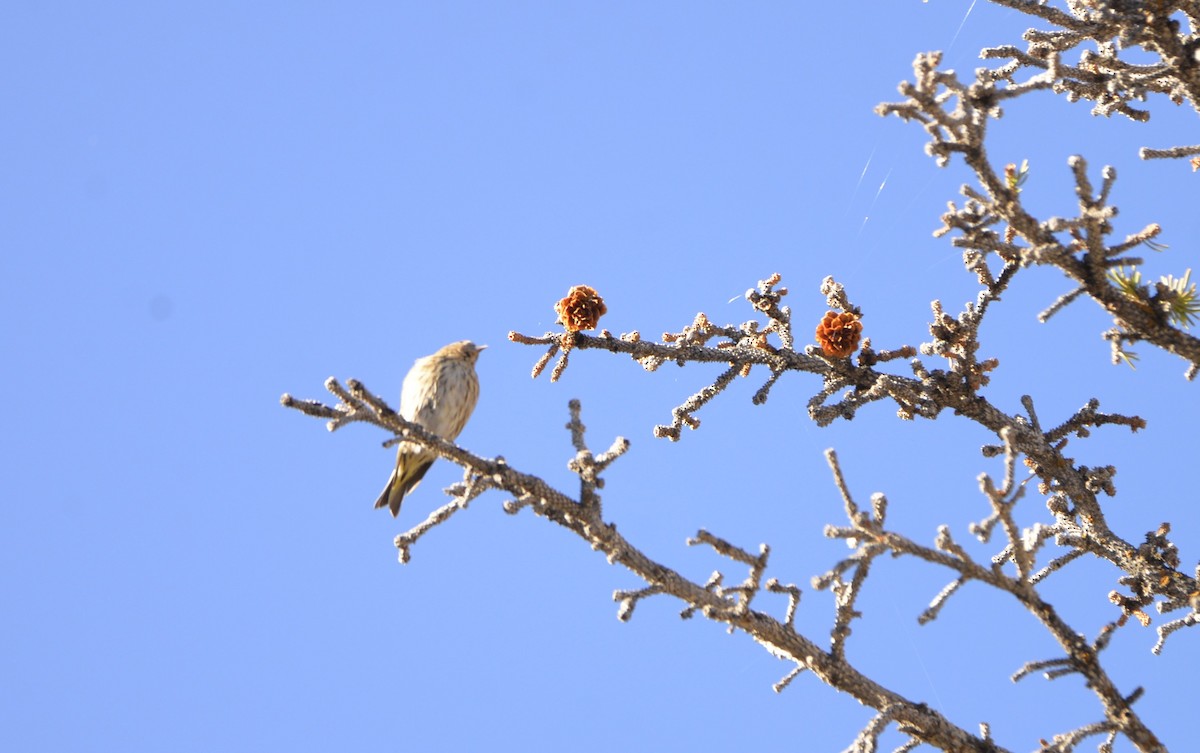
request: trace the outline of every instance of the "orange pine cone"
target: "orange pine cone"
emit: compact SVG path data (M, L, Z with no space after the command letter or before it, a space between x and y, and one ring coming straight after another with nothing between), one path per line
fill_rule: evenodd
M599 318L605 314L607 309L602 298L593 288L585 285L576 285L570 289L567 296L562 299L554 306L559 322L570 332L593 329L597 326Z
M839 313L828 311L816 329L816 339L825 355L834 358L842 358L850 356L859 346L862 327L859 317L851 313Z

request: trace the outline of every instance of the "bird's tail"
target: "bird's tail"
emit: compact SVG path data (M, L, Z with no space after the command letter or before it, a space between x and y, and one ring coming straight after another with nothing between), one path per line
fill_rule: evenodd
M390 475L386 485L374 504L375 509L388 507L393 517L397 517L404 497L417 486L432 464L433 460L428 460L411 469L405 468L405 463L398 463Z
M374 509L378 509L390 506L390 501L391 493L396 481L396 469L394 468L389 477L388 481L374 504ZM398 514L399 506L402 496L401 494L392 513L394 517Z

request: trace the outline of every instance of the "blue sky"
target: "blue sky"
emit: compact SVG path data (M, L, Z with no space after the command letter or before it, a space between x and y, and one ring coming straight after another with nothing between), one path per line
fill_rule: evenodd
M756 408L757 375L736 384L700 414L703 426L672 445L650 432L716 371L665 367L652 374L609 354L578 352L560 383L528 378L539 351L507 342L509 329L537 335L554 326L553 303L577 282L604 294L610 331L676 332L702 310L720 324L751 318L741 293L779 271L802 336L821 318L825 274L845 283L877 348L922 342L933 297L955 311L977 291L947 240L930 237L967 174L959 163L940 171L924 154L920 127L874 116L923 50L946 49L948 66L970 72L980 46L1015 43L1028 20L989 4L907 1L839 10L835 4L468 3L22 4L0 12L2 238L0 316L9 412L4 448L0 748L62 751L419 749L764 749L843 750L870 713L803 675L779 696L769 687L788 670L744 636L678 617L678 604L646 600L628 625L617 622L611 591L638 583L564 532L526 513L510 519L491 494L416 545L410 565L398 566L391 538L440 504L457 471L438 463L397 522L370 507L393 462L379 431L354 426L329 436L321 423L278 407L280 393L321 399L326 376L355 377L394 401L412 360L458 338L484 343L481 402L460 443L573 491L566 401L579 397L594 450L626 435L634 446L607 474L606 513L649 555L703 582L714 568L740 580L741 571L684 541L702 527L745 547L773 546L771 575L805 588L797 624L819 639L832 623L831 597L807 586L846 552L820 532L843 515L821 453L836 446L858 500L885 491L894 527L928 543L942 522L963 542L986 508L975 477L1001 468L978 454L987 434L955 417L902 424L885 404L865 409L854 422L818 430L803 410L817 379L790 375ZM1033 317L1070 286L1053 270L1029 270L989 317L983 347L1002 361L988 395L1011 412L1031 393L1045 423L1056 424L1095 395L1105 410L1143 415L1146 432L1105 429L1071 447L1080 463L1118 465L1110 522L1132 542L1167 519L1188 564L1200 549L1191 464L1196 395L1180 361L1143 347L1138 370L1111 366L1099 310L1082 302L1042 326ZM1077 679L1006 681L1022 663L1058 655L1027 614L980 588L968 588L928 627L914 620L949 577L913 561L879 562L849 654L879 680L970 729L988 720L1000 742L1019 751L1101 713ZM1072 212L1071 153L1117 167L1118 235L1160 221L1170 251L1147 261L1151 277L1197 267L1196 178L1182 162L1139 163L1136 148L1195 142L1195 116L1158 99L1150 126L1097 118L1042 93L1008 105L988 147L995 163L1031 161L1025 197L1043 215ZM1152 630L1126 628L1107 656L1124 690L1147 686L1139 713L1178 750L1191 731L1178 699L1200 658L1194 634L1178 633L1155 660ZM1091 635L1113 615L1114 570L1086 561L1046 587L1079 629Z

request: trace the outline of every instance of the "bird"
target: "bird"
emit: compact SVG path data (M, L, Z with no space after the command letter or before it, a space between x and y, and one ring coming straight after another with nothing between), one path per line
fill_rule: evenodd
M403 380L399 414L404 418L449 441L453 441L462 431L475 407L480 392L475 366L480 352L488 346L479 346L468 340L448 344L433 354L417 359ZM438 456L413 442L402 442L398 445L396 462L388 481L375 503L375 509L388 507L393 517L397 517L404 497L415 489Z

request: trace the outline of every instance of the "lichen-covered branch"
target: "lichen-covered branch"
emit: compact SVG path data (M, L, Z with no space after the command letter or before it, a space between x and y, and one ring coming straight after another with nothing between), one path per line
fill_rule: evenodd
M1041 18L1059 28L1050 30L1032 29L1025 33L1025 50L1008 45L983 50L982 57L1012 61L989 74L1016 86L1015 76L1021 69L1053 70L1052 88L1072 102L1083 98L1094 103L1093 114L1109 116L1117 112L1141 123L1150 120L1150 111L1131 104L1145 102L1151 94L1161 94L1177 105L1187 102L1200 113L1200 75L1196 63L1200 25L1200 7L1194 0L1138 2L1093 2L1086 0L1067 0L1067 13L1033 0L991 0L995 3ZM1075 66L1060 62L1062 57L1087 44L1095 47L1078 51ZM1141 52L1136 63L1126 59L1131 49Z
M602 350L627 355L652 370L668 361L684 364L723 363L726 367L717 378L674 410L674 425L657 429L655 434L677 440L679 426L699 427L695 411L719 395L732 380L758 366L768 366L773 381L793 371L820 375L823 386L809 402L809 415L820 426L847 417L869 403L891 399L902 418L934 418L947 409L992 431L1001 443L983 448L984 455L1022 456L1037 482L1038 492L1049 497L1054 522L1019 548L1006 549L1002 556L1020 558L1026 579L1035 575L1027 555L1035 552L1049 539L1071 546L1076 540L1083 551L1109 561L1125 573L1136 591L1135 599L1161 599L1164 604L1183 604L1196 588L1196 580L1162 563L1111 531L1096 495L1115 495L1113 466L1091 467L1070 463L1062 452L1071 437L1086 438L1092 429L1106 425L1124 425L1136 431L1145 425L1140 417L1101 413L1095 399L1059 425L1043 430L1029 398L1023 400L1030 417L1006 415L981 393L989 371L999 365L998 359L979 359L979 328L984 315L1009 283L1011 275L1002 274L984 287L974 304L968 304L962 313L953 317L934 301L933 341L921 345L921 352L947 360L948 369L930 369L918 358L910 358L911 377L879 370L899 353L912 354L910 346L877 354L868 340L856 358L830 359L810 344L803 353L777 346L755 335L767 328L752 320L739 325L716 326L702 313L678 333L668 333L662 342L645 340L635 333L616 337L604 330L598 337L573 332L532 337L511 332L513 342L556 347L562 338L571 337L573 350ZM1003 489L997 491L993 522L1001 523L1011 535L1016 529L1005 496L1024 493L1025 480L1018 485L1009 471ZM852 308L842 287L828 277L821 285L830 305ZM778 284L777 274L759 284L757 291ZM991 524L986 519L979 530L987 530Z
M687 543L708 546L719 556L750 568L746 580L734 586L723 586L723 575L715 572L704 585L649 557L618 533L616 527L602 518L599 502L573 498L555 489L536 476L513 469L501 459L486 459L447 442L400 417L381 400L355 381L349 390L332 378L325 386L343 401L332 408L315 401L298 401L284 394L282 405L315 417L331 419L330 430L355 422L371 423L420 444L464 468L467 480L449 490L455 499L409 531L395 538L402 562L409 562L411 545L428 531L445 523L482 488L498 489L516 498L505 507L514 514L527 507L539 517L569 529L611 562L625 567L648 584L643 590L614 592L621 620L628 620L640 599L667 594L685 603L684 617L698 613L710 620L747 633L773 655L795 666L787 682L800 670L808 670L826 684L886 714L886 720L909 737L942 750L1003 753L1004 749L955 725L925 704L914 702L877 683L856 669L841 650L827 651L795 629L793 619L799 600L799 589L770 580L765 585L769 592L789 594L785 619L751 608L751 602L764 586L762 580L770 551L764 544L756 556L704 530ZM579 462L580 455L588 455L578 401L572 401L570 431L577 455L572 465L585 489L602 487L595 474L622 454L629 444L619 437L611 449L593 463ZM877 736L881 729L876 721L869 736Z
M935 547L926 547L884 528L886 502L880 494L875 497L873 515L862 514L852 500L835 453L827 453L836 486L842 494L850 524L849 528L828 527L825 535L846 540L856 547L854 553L834 566L829 573L813 580L814 588L833 588L838 604L833 636L834 653L850 630L850 622L860 615L852 607L864 586L868 563L881 554L911 556L954 571L957 577L937 595L919 621L923 623L934 620L951 595L967 582L977 581L1011 595L1043 624L1065 652L1062 657L1029 663L1013 676L1014 681L1036 670L1046 670L1047 680L1074 673L1084 676L1088 688L1098 697L1105 711L1104 729L1119 732L1144 750L1157 750L1162 746L1131 707L1140 694L1122 695L1100 661L1099 653L1107 646L1113 629L1124 624L1124 619L1105 628L1094 642L1089 642L1037 593L1029 575L1034 565L1036 530L1021 532L1012 517L1011 508L1021 496L1012 492L1015 454L1010 444L1006 460L1005 484L997 490L985 475L981 482L995 515L1001 520L1008 542L1005 552L986 565L977 561L952 539L947 527L939 529ZM1002 563L1014 562L1015 576L1003 572ZM847 581L842 574L852 570L855 576Z
M1102 170L1103 184L1098 192L1093 188L1084 158L1078 155L1068 162L1075 179L1079 212L1077 216L1040 219L1023 203L1019 181L1012 170L998 169L990 163L984 145L989 119L1002 116L998 102L1069 79L1071 72L1060 69L1056 53L1043 60L1045 71L1018 85L1012 81L1011 71L979 71L973 84L963 84L954 73L940 70L940 53L919 54L914 64L915 82L900 85L903 102L881 104L876 112L922 123L930 138L927 149L942 167L948 165L952 156L959 155L974 174L980 188L964 185L961 190L967 200L960 206L952 203L936 236L955 232L954 244L964 249L964 262L988 289L993 285L986 258L997 257L1010 277L1020 268L1034 265L1058 267L1075 285L1043 313L1043 320L1080 297L1090 297L1114 318L1114 357L1120 357L1122 342L1145 341L1189 361L1188 378L1200 371L1200 340L1184 331L1181 317L1171 315L1179 294L1152 293L1120 284L1109 272L1140 261L1125 254L1141 244L1153 244L1162 227L1152 222L1143 231L1116 242L1109 238L1116 209L1109 201L1117 174L1110 166ZM1008 49L1023 64L1034 65L1034 60ZM1120 97L1113 107L1124 106ZM1192 75L1200 84L1200 73Z

